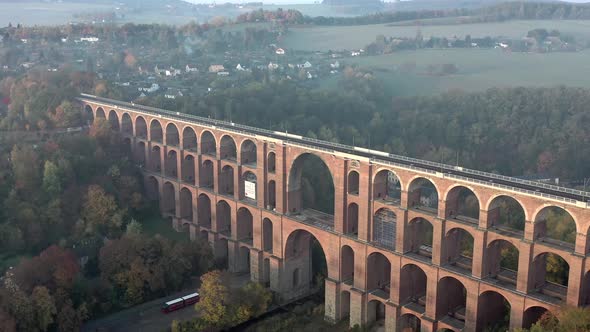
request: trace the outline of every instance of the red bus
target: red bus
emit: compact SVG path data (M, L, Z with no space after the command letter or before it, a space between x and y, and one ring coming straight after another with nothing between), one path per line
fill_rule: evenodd
M164 313L167 313L178 310L185 307L196 303L199 302L200 298L198 293L193 293L167 302L163 304L161 311Z

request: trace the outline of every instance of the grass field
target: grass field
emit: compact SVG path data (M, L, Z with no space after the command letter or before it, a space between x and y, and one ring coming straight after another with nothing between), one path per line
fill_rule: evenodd
M167 219L162 218L157 212L155 212L145 216L138 221L142 224L142 229L144 233L153 236L159 234L164 237L174 241L183 241L187 242L190 241L188 232L176 232L172 225L171 221Z
M496 37L523 38L528 31L536 28L557 29L563 34L571 35L581 41L590 41L590 21L531 20L529 21L511 21L507 22L475 24L427 25L422 26L412 25L389 25L385 24L358 26L308 26L292 27L281 45L286 48L309 51L320 51L362 48L374 41L376 36L381 34L390 37L414 37L419 30L426 39L431 36L442 37L464 37L467 33L474 37L482 37L489 36Z
M376 74L385 84L384 88L389 89L395 95L425 95L439 93L457 89L468 91L476 91L494 87L535 86L549 86L564 85L590 88L590 60L590 50L574 53L551 53L547 54L525 53L510 53L495 49L440 49L433 50L405 51L387 55L368 57L351 58L340 61L346 64L355 64L364 69L373 70ZM458 73L446 76L434 76L426 74L426 70L429 65L439 65L448 63L454 64L459 68ZM408 64L415 64L415 69L409 73L399 69L399 66ZM334 86L334 79L325 81L326 87Z

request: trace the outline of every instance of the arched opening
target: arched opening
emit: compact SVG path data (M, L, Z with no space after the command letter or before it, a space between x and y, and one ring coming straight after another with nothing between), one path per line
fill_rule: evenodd
M208 131L204 131L202 134L201 139L201 154L209 155L212 156L216 156L216 142L215 138L212 133Z
M422 311L425 310L426 302L427 276L421 268L413 264L407 264L402 267L400 278L401 285L400 288L400 304L404 305L405 304L410 303L414 306L418 306Z
M358 195L359 193L359 173L355 171L351 171L348 175L348 179L347 183L348 189L348 193L354 195Z
M386 300L390 297L391 268L390 260L380 253L376 252L369 255L367 259L367 271L372 271L372 273L367 275L367 287L369 292Z
M120 131L120 127L119 120L117 113L113 110L112 109L109 113L108 121L110 126L113 131L118 132Z
M84 123L88 124L86 125L90 125L93 123L94 119L94 114L91 106L89 105L85 105L84 108L84 113L83 115L84 119Z
M177 166L178 160L178 155L176 151L174 150L170 150L167 155L166 161L165 164L165 172L166 176L173 178L177 178L178 176L177 169L178 171L178 164Z
M267 168L269 173L275 173L276 171L276 156L274 152L270 152L268 155L268 163Z
M174 186L169 182L166 182L163 187L163 195L162 206L163 212L164 214L168 214L175 215L176 207L176 199Z
M506 331L509 329L511 306L504 296L494 291L487 291L478 296L478 309L476 329L478 331Z
M565 210L559 207L550 206L543 209L538 213L535 219L535 240L563 246L569 248L573 251L575 246L576 236L577 232L575 222L571 215Z
M147 126L146 122L144 118L140 116L138 116L135 121L135 133L136 137L143 139L147 139Z
M397 219L396 214L392 211L386 208L382 208L376 212L373 218L373 232L372 241L377 244L386 248L393 250L395 249L396 241L396 235Z
M100 118L106 120L106 114L103 108L102 107L98 107L96 111L96 118Z
M538 322L541 326L546 327L549 325L553 325L557 323L557 319L550 311L543 307L534 306L525 310L523 317L523 328L527 329L531 328L534 324ZM550 329L546 329L549 331Z
M373 200L383 200L395 204L400 204L401 196L401 184L397 176L392 172L388 170L382 170L375 175L373 190Z
M250 201L254 205L257 201L257 178L255 174L249 171L242 174L241 193L240 198L244 200Z
M199 173L199 186L205 188L213 188L214 180L214 169L213 162L209 160L204 160L201 166L201 169Z
M141 141L139 141L136 145L136 147L134 153L134 158L137 164L141 167L145 166L146 162L146 146L145 142Z
M267 218L263 218L263 250L272 253L273 251L273 224L271 220Z
M209 229L211 228L211 201L209 197L204 194L200 194L197 199L197 210L198 224L202 227Z
M399 325L400 331L405 332L420 332L421 330L421 321L419 318L412 314L405 314L400 316L399 321Z
M322 159L312 154L304 153L297 157L293 163L289 172L287 193L288 211L294 214L300 213L307 221L316 224L320 227L333 229L334 225L334 221L333 217L335 204L334 197L334 183L329 169Z
M222 160L234 161L234 163L237 159L237 151L235 142L232 137L228 135L224 135L221 139L220 146L220 156Z
M381 330L385 326L386 312L385 304L377 300L373 300L368 303L367 312L367 322L371 327L377 331Z
M436 216L438 213L438 204L439 196L436 188L433 183L429 180L424 178L416 178L410 185L408 195L408 206L411 208L418 209Z
M228 243L227 239L223 238L219 238L215 241L214 245L215 267L221 269L227 269L228 267Z
M159 121L157 120L152 120L150 124L150 140L153 142L162 143L163 141L163 132L162 127Z
M228 165L227 165L222 168L220 175L220 182L219 193L223 195L227 195L232 196L234 195L234 170L232 166Z
M191 155L186 155L183 160L181 169L182 171L182 181L191 184L195 185L195 158Z
M582 291L580 301L582 306L589 307L590 305L590 271L586 272L584 277L582 281L582 285L581 289Z
M268 184L268 200L267 209L274 211L276 208L276 184L274 180L270 180Z
M341 280L346 284L350 285L354 285L354 263L355 259L354 257L354 253L351 247L347 245L344 245L341 250Z
M156 172L161 172L161 161L162 155L161 148L158 146L153 146L151 151L150 156L151 171Z
M133 134L133 126L131 118L129 114L128 113L124 113L122 116L121 124L121 128L124 135L132 136Z
M188 151L197 152L197 137L195 131L190 127L185 127L183 131L183 149Z
M472 235L463 229L459 228L453 228L446 233L443 245L443 258L450 264L457 268L461 269L463 273L471 274L472 270L474 239Z
M263 262L263 282L266 288L270 287L270 260L269 258L265 258Z
M531 275L533 283L530 288L533 288L535 292L548 296L560 301L565 301L567 296L569 273L569 264L559 255L552 253L544 253L539 255L533 260L531 268Z
M199 240L202 241L204 242L202 243L207 243L208 241L209 236L209 232L205 230L201 230L199 234Z
M485 257L487 258L484 269L487 276L494 279L505 287L514 288L517 282L517 278L519 257L519 250L512 244L505 240L495 240L487 246Z
M253 240L253 217L250 211L246 208L243 207L238 210L237 221L237 240L241 242L252 244Z
M319 241L310 233L304 230L296 230L289 235L286 242L285 251L285 261L284 266L286 279L285 284L294 286L289 290L285 294L286 299L293 299L323 290L324 280L328 274L328 268L325 253Z
M428 220L421 218L415 218L409 222L406 230L405 251L410 252L426 260L430 261L432 257L433 226Z
M132 145L131 138L129 137L124 137L122 141L122 145L123 149L122 151L124 151L126 155L130 155L132 152Z
M165 144L169 146L179 146L180 144L180 140L178 128L173 123L169 123L166 128L166 142Z
M467 292L465 286L458 280L452 277L445 277L440 279L437 285L436 311L436 319L443 320L449 320L453 326L457 326L461 328L464 326L466 317L466 306Z
M457 186L450 190L446 199L446 217L450 219L454 219L475 224L479 224L479 217L480 205L478 199L471 189L461 186Z
M523 208L518 201L511 197L507 196L499 196L493 199L488 209L488 223L489 227L507 235L513 235L519 237L523 236L525 225L525 213Z
M238 258L237 261L236 272L250 274L250 249L247 247L243 246L239 248Z
M358 236L358 223L359 209L357 203L350 203L347 210L347 215L345 221L344 229L344 233L355 238Z
M193 206L192 193L187 188L183 188L180 192L180 215L181 219L183 219L192 223L193 221Z
M216 205L216 224L217 232L231 237L232 233L231 232L231 209L228 203L224 201L219 201Z
M247 165L255 168L257 164L257 148L255 144L255 143L250 140L246 140L242 143L241 147L240 152L241 150L240 163L243 165Z
M146 190L147 196L150 201L159 201L160 197L159 185L158 181L155 177L151 176L149 176L146 181Z
M342 291L341 293L340 304L341 320L347 322L346 325L347 327L350 323L350 292L346 291Z

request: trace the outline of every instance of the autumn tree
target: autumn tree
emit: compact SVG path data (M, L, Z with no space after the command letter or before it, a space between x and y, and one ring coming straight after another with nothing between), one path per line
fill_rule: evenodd
M202 318L212 327L221 327L225 325L228 320L228 308L231 304L230 300L229 285L229 277L224 271L215 270L204 274L201 278L201 286L199 289L200 300L195 306L196 310L200 312Z
M48 289L42 286L38 286L33 289L32 297L32 303L35 313L35 318L37 326L41 331L46 331L50 325L54 322L54 316L57 312L55 304L53 299L50 294Z
M116 229L120 229L123 221L115 200L114 197L106 193L103 188L97 185L91 185L88 188L85 200L83 205L81 214L84 220L84 233L89 234L93 234L97 231L104 234Z

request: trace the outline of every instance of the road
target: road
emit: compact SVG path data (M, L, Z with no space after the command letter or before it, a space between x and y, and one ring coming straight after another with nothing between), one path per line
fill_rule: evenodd
M195 280L194 286L172 295L141 304L137 306L121 311L99 319L87 322L82 329L83 332L126 332L128 331L155 332L167 331L170 327L173 320L188 320L197 317L197 313L192 306L167 314L160 313L161 304L165 302L193 292L198 288L198 280ZM240 275L232 275L231 283L233 288L238 288L248 282L250 277L247 273Z

